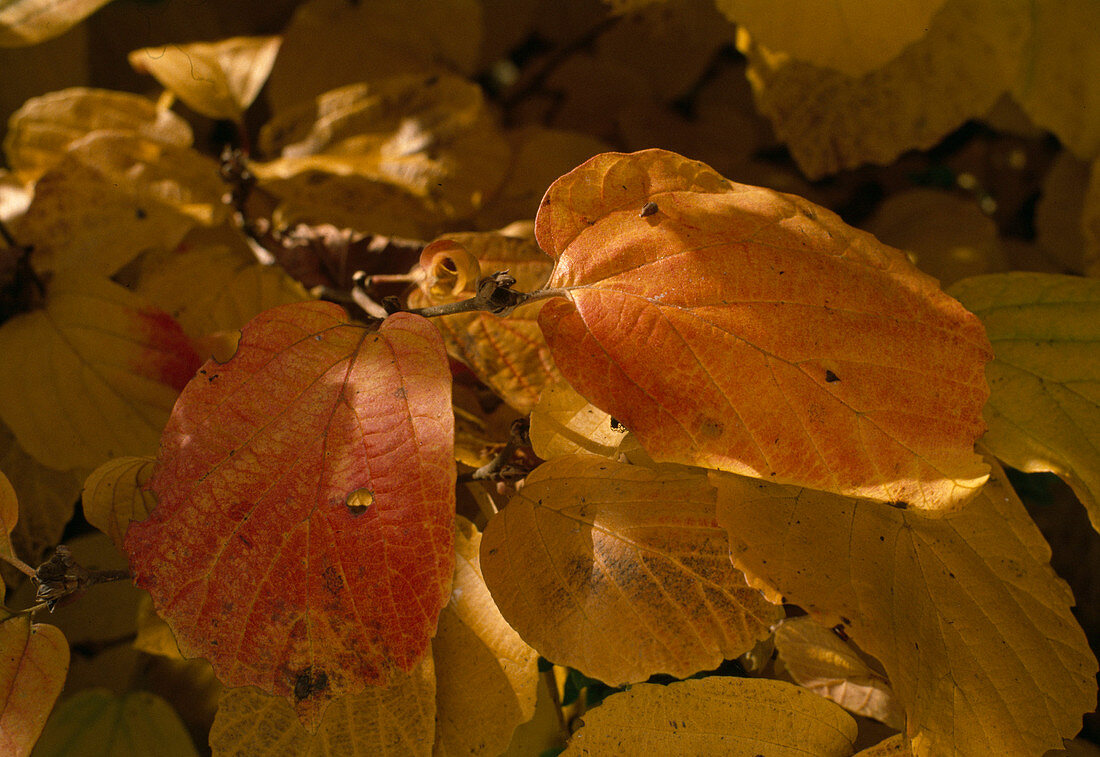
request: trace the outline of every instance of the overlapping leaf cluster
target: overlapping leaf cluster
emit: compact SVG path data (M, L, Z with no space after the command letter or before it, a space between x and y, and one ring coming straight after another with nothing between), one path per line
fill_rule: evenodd
M566 746L568 713L579 714L565 753L756 753L874 754L1041 754L1073 737L1096 702L1096 662L1046 544L1001 467L1058 473L1100 523L1100 291L1097 272L1098 59L1086 36L1100 21L1085 0L1036 9L1021 1L929 0L890 10L838 0L807 14L803 3L732 1L509 3L474 0L307 0L278 34L132 49L128 63L165 89L160 99L80 85L39 95L18 107L4 137L0 264L0 514L4 560L32 578L6 604L63 603L101 579L61 553L34 569L60 541L82 487L83 514L129 561L132 622L119 647L191 698L195 711L144 691L81 690L78 660L48 724L71 661L62 631L6 610L0 628L0 747L7 754L58 753L127 739L136 751L196 753L185 729L207 733L214 754L518 754ZM1028 141L1047 128L1066 146L1041 185L1034 246L1004 240L996 193L959 179L971 198L905 182L857 229L823 206L843 204L841 191L810 180L932 146L970 118ZM62 32L103 3L0 2L0 44L26 46ZM587 712L561 699L565 668L623 689ZM243 154L200 149L212 119L234 131ZM781 143L798 167L761 158ZM255 126L261 89L271 115ZM519 306L485 304L491 291Z

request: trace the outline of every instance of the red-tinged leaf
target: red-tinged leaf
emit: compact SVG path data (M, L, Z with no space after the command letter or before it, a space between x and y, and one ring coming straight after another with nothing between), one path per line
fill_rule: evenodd
M424 655L449 592L453 566L454 465L450 378L440 333L425 319L407 314L393 315L376 331L348 321L343 309L328 302L289 304L266 311L245 326L236 356L223 365L209 360L183 392L162 437L157 469L149 483L160 503L147 521L132 524L124 540L138 584L150 592L158 613L171 625L183 654L209 658L219 678L229 686L251 685L291 699L306 726L315 729L330 698L387 682L395 669L409 671Z
M43 727L64 682L69 664L69 648L61 631L53 626L31 623L29 616L5 618L0 625L0 754L18 756L29 754Z
M597 156L550 186L536 220L537 241L557 261L548 286L568 291L546 303L538 318L561 374L587 399L633 431L655 460L692 464L840 493L934 509L953 509L974 494L989 472L972 447L983 430L980 411L988 393L982 368L992 355L981 323L910 264L900 252L843 223L836 215L801 198L730 182L705 165L663 150Z

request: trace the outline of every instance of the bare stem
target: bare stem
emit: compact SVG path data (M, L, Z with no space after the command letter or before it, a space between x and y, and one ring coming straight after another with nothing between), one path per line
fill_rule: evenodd
M6 562L10 565L29 577L35 577L36 573L35 569L15 556L14 554L10 556L0 553L0 559Z

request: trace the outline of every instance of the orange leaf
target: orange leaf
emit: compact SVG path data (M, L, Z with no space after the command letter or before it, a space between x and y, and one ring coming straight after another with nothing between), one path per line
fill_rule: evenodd
M54 626L31 623L28 615L5 619L0 625L0 753L12 756L29 754L43 727L64 682L69 664L69 649L62 632Z
M570 455L544 463L529 476L523 489L490 522L481 541L481 565L484 578L503 616L524 640L549 659L611 684L642 681L659 672L684 677L749 651L778 618L778 611L745 583L744 576L729 563L728 542L715 518L714 491L700 471L665 471L618 463L593 455Z
M539 244L557 260L548 286L568 291L545 304L538 318L559 370L582 395L631 429L654 459L702 466L847 494L935 509L955 507L974 494L989 472L972 448L983 427L980 410L988 394L982 367L992 354L980 322L895 250L844 224L835 214L798 197L729 182L707 166L659 149L597 156L550 186L535 223Z
M344 310L328 302L289 304L266 311L245 326L236 356L223 365L209 360L183 392L162 437L157 468L149 484L160 503L147 521L131 524L125 542L138 585L149 590L158 613L169 623L185 656L206 656L226 686L252 685L292 699L307 727L316 728L327 700L339 694L361 692L366 684L384 684L395 669L409 671L424 655L449 591L453 567L454 460L449 370L439 334L427 320L408 314L393 315L376 332L348 321Z

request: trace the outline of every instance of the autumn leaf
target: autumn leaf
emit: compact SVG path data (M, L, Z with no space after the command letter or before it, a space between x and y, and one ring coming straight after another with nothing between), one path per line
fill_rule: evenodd
M575 455L546 462L527 477L525 487L490 522L481 541L481 564L485 580L503 616L542 656L612 685L641 681L658 672L684 677L744 653L769 631L779 612L745 584L744 578L729 562L727 541L714 518L714 492L699 471L665 471L617 463L591 455Z
M93 469L111 457L151 453L177 395L193 374L199 360L186 336L172 318L129 291L107 279L72 270L58 272L51 283L45 308L13 317L0 327L0 354L19 357L0 362L0 416L29 454L43 465L60 470L76 468Z
M535 302L515 309L506 319L487 312L460 313L433 319L443 335L449 354L467 365L476 376L520 413L530 412L538 400L544 385L560 378L536 319L543 302ZM440 292L436 289L437 277L429 276L409 295L408 304L416 308L468 299L476 294L478 279L500 271L508 271L516 280L515 291L534 291L545 282L552 266L543 253L532 242L495 233L457 233L446 235L425 248L421 261L428 261L438 253L448 260L469 254L476 269L463 276L461 286L455 291Z
M124 551L124 537L131 521L145 520L156 505L156 497L145 487L153 472L155 459L151 457L119 457L109 460L100 466L86 479L81 497L84 515L88 522L108 536L120 552Z
M1088 0L1065 0L1055 4L1042 4L1032 8L1034 29L1017 78L1011 92L1037 126L1053 131L1063 144L1083 159L1091 161L1100 157L1100 115L1096 105L1100 96L1100 55L1092 31L1100 22L1100 7Z
M272 68L281 43L279 36L235 37L212 43L199 42L138 49L130 53L129 62L137 72L151 74L162 85L195 111L211 118L239 121L258 95Z
M5 473L21 501L36 503L33 507L24 508L10 536L17 553L34 566L44 558L47 551L59 543L66 524L71 520L75 504L81 489L81 478L72 473L55 470L39 463L20 446L7 426L0 421L0 470Z
M16 493L9 479L0 468L0 557L15 558L15 553L11 541L10 535L18 519L18 502Z
M991 453L1017 469L1028 471L1053 471L1068 481L1087 509L1094 526L1100 531L1100 372L1100 280L1061 275L1015 272L970 278L957 283L950 291L981 319L994 347L995 359L986 370L992 393L984 412L989 429L981 442Z
M216 162L192 150L130 134L102 131L94 132L72 144L62 159L36 182L33 202L14 228L20 239L36 248L31 262L40 273L75 268L110 276L147 249L173 249L193 226L218 224L227 214L221 198L224 191Z
M982 117L1015 80L1031 29L1032 4L1021 0L947 0L933 17L926 33L880 67L857 76L799 61L752 37L751 30L739 30L738 47L749 59L748 75L756 95L758 109L771 121L779 138L786 143L803 173L812 179L866 163L889 164L906 150L930 148L967 120Z
M446 217L463 218L475 212L504 179L511 151L488 106L481 88L452 74L433 74L429 76L402 75L371 83L353 84L333 90L280 114L261 130L261 146L266 154L281 155L278 159L252 167L261 180L284 179L306 171L316 170L339 175L350 174L388 183L430 203L435 210Z
M31 45L60 35L106 4L110 0L0 0L0 47L14 47Z
M28 615L6 617L10 614L4 611L4 619L0 626L0 751L7 755L29 755L62 688L69 665L69 647L61 631L55 627L42 624L32 624Z
M575 733L562 757L615 754L767 755L771 757L803 757L809 753L821 757L847 757L851 755L857 732L855 721L838 706L790 683L774 680L727 677L712 677L678 682L668 685L640 684L608 697L600 706L585 713L583 726Z
M146 691L130 691L120 695L101 688L81 691L63 701L51 716L34 751L36 757L63 757L74 754L110 757L142 757L153 754L163 757L197 757L197 752L179 716L164 699Z
M987 395L982 366L991 356L981 323L912 266L901 253L848 226L828 210L791 195L729 182L706 166L663 150L598 156L557 181L548 191L535 224L539 243L557 262L547 286L565 291L545 304L538 318L558 368L577 391L632 431L655 460L702 466L929 509L952 509L974 494L988 473L972 445L983 429L979 413Z
M775 646L783 666L795 682L835 702L854 714L874 718L898 730L904 728L904 716L885 678L870 667L849 644L840 639L834 631L826 628L807 616L785 619L775 630Z
M768 586L830 626L837 622L860 648L880 661L907 718L906 729L914 756L1028 754L1058 747L1081 728L1080 714L1095 707L1097 663L1069 608L1073 601L1069 587L1048 567L1049 548L998 468L980 494L962 510L936 518L880 504L717 473L710 478L718 488L718 518L730 533L731 556L755 585Z
M404 313L388 318L377 332L348 321L343 309L327 302L289 304L266 311L244 328L237 353L228 363L207 362L181 395L163 435L156 470L149 484L160 503L146 522L132 524L124 541L138 585L151 593L158 613L169 622L185 655L207 657L226 686L252 685L291 699L307 727L315 729L329 698L387 682L394 670L409 670L426 652L439 610L448 597L453 564L454 460L449 371L439 334L427 320Z
M26 180L33 180L62 160L69 147L93 131L106 130L131 133L143 138L182 148L190 147L193 140L191 127L182 117L144 97L130 93L83 87L73 87L30 99L11 116L3 144L4 154L10 167Z
M628 429L607 413L600 410L586 400L563 380L546 386L535 408L531 411L529 434L533 450L540 458L547 460L579 453L585 453L617 459L624 449L636 448L634 437L628 435Z
M534 713L538 681L537 654L506 622L490 596L481 574L479 555L481 536L470 522L460 517L456 524L456 567L450 603L441 611L437 635L431 644L436 673L436 755L498 755L507 747L516 726L531 719Z
M239 251L224 245L213 244L196 246L171 252L142 272L135 290L174 316L187 334L195 338L226 331L235 331L261 312L276 306L309 299L306 291L279 266L263 265Z
M946 0L924 0L887 5L870 4L854 0L835 0L815 6L812 10L796 2L763 2L759 0L716 0L717 7L730 19L743 26L764 45L797 59L824 68L834 69L849 76L860 76L880 67L900 54L904 48L927 34L932 19Z
M210 734L210 743L215 755L249 757L260 754L270 757L327 757L332 754L359 757L393 754L414 757L428 757L433 754L435 681L432 660L429 655L408 674L399 674L388 686L371 688L362 693L337 697L327 710L317 731L311 734L298 720L289 704L283 699L267 695L253 688L228 689L223 693Z

